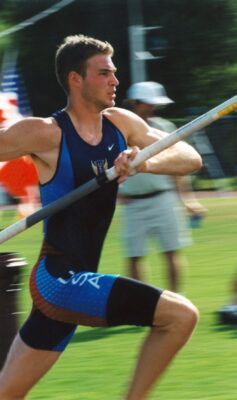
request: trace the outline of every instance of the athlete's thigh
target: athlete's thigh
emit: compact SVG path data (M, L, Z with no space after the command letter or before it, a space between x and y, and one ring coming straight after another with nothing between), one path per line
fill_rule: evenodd
M185 326L188 321L189 317L196 319L198 316L198 312L196 308L190 300L182 295L166 290L164 290L160 297L159 301L155 309L154 315L153 326L164 326L172 322L178 321Z
M61 353L34 349L26 345L22 340L19 335L17 335L12 345L4 367L3 368L0 375L0 394L2 397L4 393L5 397L0 398L23 398L26 394L53 365L57 360Z
M45 350L57 352L61 352L65 349L74 333L77 325L60 321L55 320L50 318L45 315L39 310L34 307L29 317L22 326L20 330L20 336L24 343L32 348L39 350Z
M52 276L47 269L47 266L44 259L35 267L31 277L31 292L34 306L45 316L56 321L72 324L90 326L107 326L106 315L106 304L112 287L118 275L110 274L103 274L87 271L76 272L72 268L68 270L68 275L63 277L59 276Z
M154 315L157 304L162 294L163 290L136 280L125 277L118 277L115 282L111 290L107 305L106 314L107 323L109 326L124 325L153 326Z
M32 293L35 306L47 318L61 322L72 324L91 326L102 326L127 324L138 325L150 325L153 317L154 309L162 291L156 288L128 278L112 274L105 274L89 272L85 271L76 273L72 271L70 277L67 279L53 277L48 273L43 260L34 272Z

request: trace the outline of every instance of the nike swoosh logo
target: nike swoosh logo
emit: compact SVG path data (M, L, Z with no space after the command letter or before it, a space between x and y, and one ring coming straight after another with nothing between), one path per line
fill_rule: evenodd
M114 145L113 143L111 146L108 146L108 151L111 151L113 149Z

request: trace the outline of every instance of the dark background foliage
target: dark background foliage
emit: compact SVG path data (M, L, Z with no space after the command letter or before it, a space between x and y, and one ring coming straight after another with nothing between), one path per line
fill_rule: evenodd
M140 7L141 21L136 21L146 27L156 26L160 28L146 33L144 37L147 49L161 57L146 63L148 80L154 80L164 84L170 97L175 100L174 104L162 112L165 117L181 119L204 111L237 94L237 2L233 0L87 0L76 0L59 11L16 33L0 38L0 62L7 48L14 46L19 52L18 59L34 115L47 116L57 109L65 105L65 96L56 80L54 70L54 55L57 47L65 36L82 33L111 42L115 49L114 62L118 69L117 76L120 82L117 98L117 106L122 105L122 100L126 95L126 90L131 83L128 26L135 21ZM0 32L56 4L57 0L0 0ZM229 148L232 162L232 173L235 173L235 162L237 154L235 129L233 122L227 143L219 143L217 151L225 149L226 154ZM161 45L161 49L155 49Z

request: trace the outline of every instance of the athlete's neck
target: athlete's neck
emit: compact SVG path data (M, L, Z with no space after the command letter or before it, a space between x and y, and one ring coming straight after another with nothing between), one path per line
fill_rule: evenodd
M76 109L71 106L66 106L65 110L68 114L78 134L83 140L92 145L97 145L101 141L102 137L102 113L94 113L90 111L86 110L80 110Z

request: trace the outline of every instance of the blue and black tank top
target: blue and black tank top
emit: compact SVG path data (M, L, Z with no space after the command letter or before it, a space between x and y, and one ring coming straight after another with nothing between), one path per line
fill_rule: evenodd
M44 241L42 252L48 259L48 266L49 272L57 276L62 276L64 267L66 272L70 263L74 271L88 270L93 272L97 270L103 243L115 210L117 191L118 186L116 180L106 184L100 188L44 221ZM46 205L98 175L103 174L104 170L113 166L115 160L120 152L126 148L125 140L122 134L108 119L103 116L102 139L98 145L90 145L81 138L75 129L68 114L63 110L53 114L62 131L62 135L59 155L56 172L51 180L40 187L42 206ZM55 257L61 260L59 264L55 261Z

